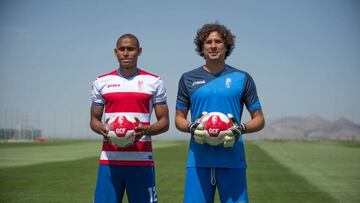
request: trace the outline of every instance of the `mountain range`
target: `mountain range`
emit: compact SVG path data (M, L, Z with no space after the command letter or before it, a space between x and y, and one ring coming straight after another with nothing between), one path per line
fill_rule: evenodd
M360 141L360 125L356 124L345 118L340 118L334 121L328 121L317 115L311 115L307 117L286 117L268 122L265 127L262 131L250 134L245 134L246 140L256 140L260 139L265 140L306 140L310 141L315 140L327 140L350 141Z

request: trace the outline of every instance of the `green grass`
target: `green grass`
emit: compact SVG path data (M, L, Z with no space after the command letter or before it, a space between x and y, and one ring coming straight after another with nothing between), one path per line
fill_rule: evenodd
M182 202L184 187L185 172L187 151L188 147L187 142L179 142L178 141L179 145L169 148L163 148L155 149L154 152L156 172L156 184L159 202Z
M0 168L12 167L17 166L22 166L45 163L54 162L75 160L97 156L101 150L101 146L98 141L94 140L58 140L54 141L45 142L17 143L6 143L0 144L0 152L1 156L0 161Z
M293 172L267 154L260 146L269 144L267 143L263 143L259 144L255 142L251 142L246 145L247 153L248 169L247 171L248 181L249 199L253 202L289 202L293 203L298 202L325 202L327 203L336 202L334 198L329 194L311 184L303 177ZM297 143L301 145L303 143Z
M326 142L246 142L246 148L248 163L248 179L249 197L252 202L360 202L360 147L360 143ZM92 202L95 185L99 153L101 145L99 141L55 141L42 143L12 143L0 144L0 202ZM154 153L156 169L157 187L159 202L182 202L185 173L185 164L187 153L188 143L184 141L168 142L157 140L154 144Z
M360 202L360 142L301 142L256 142L256 145L260 148L274 160L293 173L297 174L310 184L329 194L339 202Z

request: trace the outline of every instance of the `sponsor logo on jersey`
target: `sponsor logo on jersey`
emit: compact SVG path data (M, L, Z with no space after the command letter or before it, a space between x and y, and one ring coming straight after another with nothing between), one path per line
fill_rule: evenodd
M202 81L194 81L192 84L192 86L204 84L206 83L205 80L200 80Z
M108 83L107 88L116 87L120 87L120 84L109 84Z

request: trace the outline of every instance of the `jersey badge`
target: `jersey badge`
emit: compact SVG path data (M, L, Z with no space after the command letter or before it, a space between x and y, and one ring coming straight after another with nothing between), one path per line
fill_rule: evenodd
M139 80L138 83L138 89L139 91L143 90L144 86L144 84L142 80Z
M230 88L231 86L231 78L226 78L225 84L226 88Z

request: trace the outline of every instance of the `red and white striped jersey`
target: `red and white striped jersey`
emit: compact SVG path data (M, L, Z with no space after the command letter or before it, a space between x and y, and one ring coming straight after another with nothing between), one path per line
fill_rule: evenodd
M92 88L91 96L93 104L98 105L104 105L104 119L106 119L115 116L120 113L124 113L138 118L141 124L146 125L150 125L150 119L154 104L159 104L166 103L166 91L162 80L157 76L142 70L140 70L130 78L125 78L121 75L119 69L98 77L94 82ZM145 135L136 143L128 147L118 147L104 140L103 143L100 159L100 164L117 165L144 166L153 166L151 136Z

